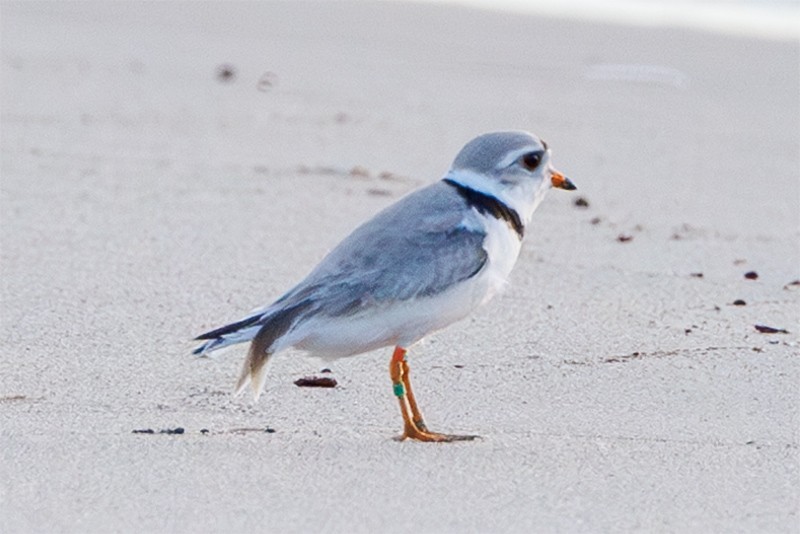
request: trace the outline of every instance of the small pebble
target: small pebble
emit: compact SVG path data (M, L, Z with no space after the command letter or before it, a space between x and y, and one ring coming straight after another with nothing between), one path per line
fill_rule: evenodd
M334 378L326 377L321 377L312 376L308 377L304 377L299 379L293 383L299 387L309 387L332 388L337 386L337 382Z
M738 300L733 301L733 305L738 306L745 306L746 304L746 302L745 301L741 299L736 299Z
M759 276L757 272L753 271L749 271L744 274L745 279L754 280L758 279Z
M785 334L790 333L785 329L772 327L764 325L753 325L758 332L768 334L778 334L776 333Z
M228 64L223 64L217 67L216 76L219 81L224 82L231 82L235 77L235 69L232 65Z

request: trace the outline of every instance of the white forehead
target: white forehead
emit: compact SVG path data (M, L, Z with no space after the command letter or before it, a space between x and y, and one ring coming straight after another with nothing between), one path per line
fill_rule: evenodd
M455 170L469 170L481 173L486 173L506 167L526 153L545 149L544 144L535 136L529 133L520 131L496 132L482 135L474 139L465 145L456 157L451 168Z

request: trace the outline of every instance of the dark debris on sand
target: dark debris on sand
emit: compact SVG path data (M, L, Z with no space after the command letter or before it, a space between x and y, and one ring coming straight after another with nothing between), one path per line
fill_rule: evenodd
M152 435L157 434L180 435L185 433L185 429L182 427L177 427L173 428L169 428L160 430L157 433L153 428L139 429L135 429L131 432L134 434L143 434Z
M334 378L330 377L324 377L310 376L301 378L295 381L294 384L299 387L311 387L328 388L332 388L336 387L338 383Z
M790 333L785 329L772 327L764 325L753 325L758 332L766 334L786 334Z

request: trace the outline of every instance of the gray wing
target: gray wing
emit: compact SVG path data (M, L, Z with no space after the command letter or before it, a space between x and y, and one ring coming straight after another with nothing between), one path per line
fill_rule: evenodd
M207 341L195 349L194 354L203 354L234 344L251 340L261 332L268 332L269 338L263 343L269 344L305 315L319 313L331 316L341 316L359 313L379 304L435 295L479 273L489 259L483 245L485 237L476 215L450 185L440 182L413 193L392 205L358 228L335 248L305 279L273 304L253 311L245 318L200 335L195 339Z
M479 229L478 219L449 185L439 182L412 194L392 205L358 228L335 248L304 280L269 308L283 308L303 305L327 315L339 316L357 312L374 304L433 296L478 273L488 261L483 244L486 234ZM465 217L472 217L475 224L464 226Z

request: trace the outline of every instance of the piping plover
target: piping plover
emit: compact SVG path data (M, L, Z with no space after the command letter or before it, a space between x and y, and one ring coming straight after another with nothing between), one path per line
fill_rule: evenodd
M408 195L357 228L324 258L305 279L273 303L257 309L240 320L196 337L204 341L193 353L202 355L236 343L252 341L236 387L237 395L250 385L257 400L265 384L265 364L271 356L292 347L328 358L355 355L386 346L395 346L390 363L390 375L405 424L402 437L424 441L451 441L475 438L431 432L426 426L411 389L406 350L428 334L461 319L493 297L504 286L520 252L522 238L533 213L551 187L573 191L573 183L552 167L547 143L526 132L498 132L481 135L465 145L442 180Z

